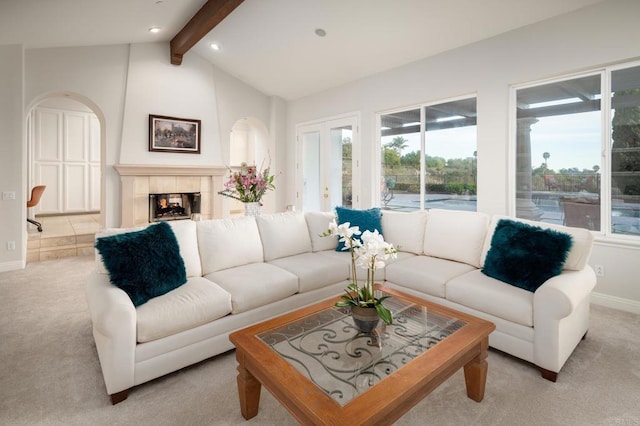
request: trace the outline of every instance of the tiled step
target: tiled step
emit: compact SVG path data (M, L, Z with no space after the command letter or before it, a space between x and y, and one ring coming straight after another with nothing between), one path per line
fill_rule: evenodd
M42 219L43 232L38 232L34 229L30 229L27 246L27 262L35 262L75 256L94 255L94 245L95 233L98 229L98 215L80 215L78 216L66 216L46 217Z
M27 262L31 262L49 260L75 256L79 256L90 255L94 253L94 242L95 234L82 234L84 235L55 237L48 238L32 239L28 240L27 257Z

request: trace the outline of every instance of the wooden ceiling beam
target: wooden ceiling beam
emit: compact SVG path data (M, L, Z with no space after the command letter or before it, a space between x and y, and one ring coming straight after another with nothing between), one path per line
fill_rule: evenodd
M217 25L221 22L245 0L208 0L202 7L178 33L170 42L171 63L175 65L180 65L184 54L188 51Z

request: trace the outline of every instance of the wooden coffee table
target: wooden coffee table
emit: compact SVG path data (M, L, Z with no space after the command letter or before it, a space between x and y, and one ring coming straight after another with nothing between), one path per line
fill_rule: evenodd
M237 382L242 416L248 420L257 415L262 384L301 424L391 424L463 366L467 396L479 403L484 397L487 369L488 336L496 328L493 323L378 285L378 291L392 295L384 303L394 314L393 326L381 323L371 335L358 333L347 309L333 307L338 298L319 303L232 333L229 338L235 345L239 372Z

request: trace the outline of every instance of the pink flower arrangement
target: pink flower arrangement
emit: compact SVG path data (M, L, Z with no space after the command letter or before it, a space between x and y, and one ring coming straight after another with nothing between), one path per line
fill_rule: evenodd
M240 201L244 203L256 202L260 202L265 193L269 190L274 190L275 186L273 183L275 176L270 174L270 167L265 168L262 172L258 172L256 166L249 166L245 163L242 163L239 171L235 171L229 168L230 173L230 177L224 184L224 190L219 192L220 195L226 196Z

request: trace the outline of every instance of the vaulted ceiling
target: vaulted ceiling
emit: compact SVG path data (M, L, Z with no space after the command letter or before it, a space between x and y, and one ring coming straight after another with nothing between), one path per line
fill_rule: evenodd
M587 6L603 0L460 0L454 1L426 0L245 0L186 53L185 58L196 53L204 57L220 68L265 93L292 100L361 78ZM85 46L162 41L169 43L207 1L205 0L0 0L0 44L21 44L28 48ZM153 34L148 31L152 27L158 27L160 32ZM217 43L219 50L212 50L211 43ZM325 32L319 37L317 29Z

